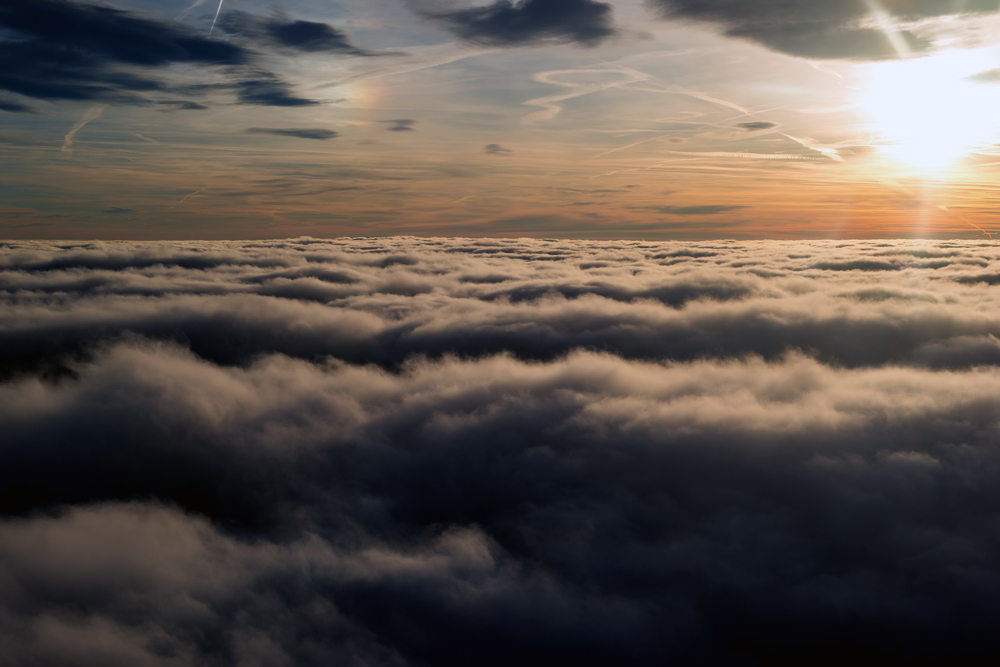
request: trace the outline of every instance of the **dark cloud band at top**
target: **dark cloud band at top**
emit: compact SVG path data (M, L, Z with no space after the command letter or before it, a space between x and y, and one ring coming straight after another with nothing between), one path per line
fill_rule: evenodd
M916 21L923 19L1000 11L1000 0L972 0L957 2L934 0L897 0L881 3L870 3L859 0L816 2L812 0L759 0L752 2L741 2L737 0L647 0L667 17L692 19L719 26L726 35L751 40L774 50L805 58L873 60L901 57L891 39L881 29L867 25L878 21L872 10L880 4L891 20ZM930 49L931 43L904 28L897 31L893 37L910 51L918 52Z
M143 72L177 63L188 63L201 66L238 66L250 62L252 54L240 46L206 38L182 24L162 22L106 6L57 0L32 1L0 0L0 25L7 33L0 41L0 59L6 64L0 75L0 88L29 97L51 100L86 100L141 101L137 94L165 89L165 83Z
M344 32L328 24L301 20L294 20L281 16L267 18L253 15L242 11L228 11L221 16L217 27L225 33L268 43L272 46L286 48L292 51L314 53L338 53L352 55L370 55L370 53L354 46Z
M450 11L423 11L425 15L442 23L462 39L481 44L506 47L547 43L574 43L585 46L594 46L616 34L610 5L596 0L496 0L490 5Z
M351 45L347 35L327 24L287 19L267 19L236 11L225 15L221 27L235 39L226 40L209 38L185 24L104 5L66 0L0 0L0 60L6 65L0 73L0 90L27 97L52 101L92 101L137 105L164 104L186 109L205 108L197 102L162 100L157 96L226 91L233 92L240 103L273 106L306 106L317 102L294 95L291 85L265 67L259 49L283 49L290 52L328 52L343 55L367 55L364 51ZM220 83L189 86L173 80L164 70L178 63L212 71ZM29 107L13 99L0 105L5 111L26 111Z

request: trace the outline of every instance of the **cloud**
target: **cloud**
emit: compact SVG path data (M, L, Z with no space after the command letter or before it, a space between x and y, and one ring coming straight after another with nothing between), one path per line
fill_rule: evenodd
M390 125L387 129L394 132L399 132L414 131L413 127L417 122L416 120L408 119L398 119L394 120L379 121Z
M693 206L661 206L645 207L659 213L673 215L714 215L746 208L745 206L719 205L695 205Z
M161 111L166 112L185 110L203 110L208 108L207 106L199 103L187 100L161 100L157 101L157 105L169 107L166 109L161 109Z
M512 153L513 151L505 148L498 144L487 144L484 149L487 154L496 155L507 155Z
M765 121L754 121L750 122L739 123L734 126L750 132L765 130L774 128L779 125L776 123Z
M203 90L234 90L242 103L296 106L313 102L290 95L290 86L272 73L262 70L259 55L248 46L206 37L182 23L161 20L108 6L63 0L39 0L27 3L10 0L0 0L0 57L8 66L0 77L0 89L27 97L52 101L92 101L132 105L170 104L187 109L203 108L195 102L159 101L155 97L185 91L185 86L173 80L166 70L179 65L207 69L224 78L226 82L206 85Z
M516 46L546 43L574 43L585 46L594 46L616 34L612 21L611 5L593 0L497 0L489 5L450 11L423 11L425 15L442 23L464 40L492 46Z
M31 107L15 101L4 99L0 99L0 111L3 111L15 113L35 113L35 110Z
M112 214L117 215L128 214L136 212L135 209L128 208L114 207L110 207L101 211L106 214Z
M6 664L329 664L390 666L484 664L783 664L818 655L863 662L891 657L965 663L994 651L1000 554L995 537L1000 461L994 436L1000 415L1000 298L988 284L1000 251L981 241L679 243L390 238L156 243L6 242L0 250L0 488L0 635Z
M901 57L907 53L931 50L932 43L902 25L927 19L957 16L965 14L996 12L1000 7L999 0L974 0L958 3L946 3L923 0L905 0L884 3L884 8L877 2L839 2L817 3L810 0L767 0L763 2L742 3L725 0L649 0L668 17L697 20L718 26L726 35L750 40L774 50L805 58L875 60Z
M273 47L283 48L294 52L317 53L339 53L359 56L372 54L353 45L347 35L335 27L328 24L301 20L293 20L280 15L268 18L257 16L241 11L227 11L218 23L218 28L225 33L256 41L263 41Z
M993 83L1000 82L1000 69L994 69L985 71L969 77L967 78L970 80L981 83Z
M327 129L317 128L248 128L245 132L253 134L266 134L317 140L325 140L339 136L338 133Z
M298 97L293 94L291 86L271 73L263 71L256 71L234 85L238 101L245 104L268 106L290 107L309 106L319 104L319 101Z
M92 106L70 130L65 136L62 148L62 152L72 152L73 140L74 136L89 122L101 116L107 105L100 104Z
M49 100L95 100L139 103L141 94L165 89L165 83L147 75L148 69L176 64L190 64L198 66L241 65L250 61L250 53L239 46L202 37L182 24L162 22L136 16L112 7L56 0L40 0L30 3L2 0L0 4L0 26L7 32L0 42L0 52L8 66L0 77L0 88L30 97Z

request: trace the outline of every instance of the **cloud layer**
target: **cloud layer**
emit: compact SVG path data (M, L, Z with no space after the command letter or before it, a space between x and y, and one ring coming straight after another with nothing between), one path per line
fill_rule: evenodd
M5 434L0 456L0 632L9 664L583 664L784 664L810 659L917 658L969 661L992 654L1000 591L997 427L1000 422L1000 338L993 243L654 243L400 239L239 243L7 243L0 255L0 423Z

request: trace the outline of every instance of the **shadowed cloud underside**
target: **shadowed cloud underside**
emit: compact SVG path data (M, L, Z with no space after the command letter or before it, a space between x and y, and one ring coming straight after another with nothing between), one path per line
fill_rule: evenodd
M278 664L410 665L509 664L789 664L808 660L930 659L967 662L993 653L1000 575L996 535L1000 358L996 246L983 242L665 243L442 239L303 240L217 243L6 243L0 255L0 418L5 434L0 456L0 630L7 664L235 664L266 659Z

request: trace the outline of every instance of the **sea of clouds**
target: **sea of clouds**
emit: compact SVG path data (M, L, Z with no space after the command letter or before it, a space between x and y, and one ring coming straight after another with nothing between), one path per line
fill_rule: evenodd
M1000 616L1000 246L988 241L748 242L671 243L388 238L257 242L103 243L0 243L0 659L3 666L320 665L370 666L509 665L816 664L862 658L961 660L995 657Z

